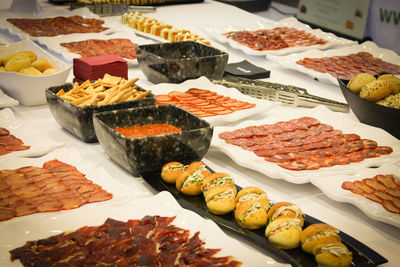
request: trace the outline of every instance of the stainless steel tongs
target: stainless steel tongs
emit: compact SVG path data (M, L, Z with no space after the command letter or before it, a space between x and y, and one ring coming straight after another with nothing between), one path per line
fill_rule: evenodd
M294 86L249 79L240 77L230 76L225 76L220 80L212 80L213 83L236 88L244 94L260 99L264 99L275 102L279 102L293 106L310 107L314 107L318 105L324 105L334 111L349 112L349 107L347 104L309 94L306 89Z

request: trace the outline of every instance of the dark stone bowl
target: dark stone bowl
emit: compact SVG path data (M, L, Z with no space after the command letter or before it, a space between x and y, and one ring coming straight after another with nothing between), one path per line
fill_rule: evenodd
M149 106L145 107L124 109L104 112L94 114L93 119L94 128L99 141L103 149L110 158L123 168L135 176L140 176L141 173L150 171L161 170L162 166L167 163L172 161L176 161L186 164L200 160L204 157L208 150L210 145L213 132L213 127L206 121L174 105L164 105L160 106ZM155 124L166 123L182 129L182 132L135 138L126 137L112 129L118 127L127 127L139 124L142 125Z
M342 92L349 106L360 121L366 124L384 129L385 130L400 140L400 125L398 121L400 117L400 109L392 108L376 104L375 103L362 98L357 94L350 90L347 86L348 80L337 79Z
M221 79L228 61L228 53L222 51L207 45L202 44L198 42L188 41L183 42L163 43L140 45L136 49L136 53L139 66L149 81L156 83L179 83L189 79L193 79L204 76L210 79Z
M52 114L58 124L69 132L83 141L88 143L97 142L97 138L93 126L93 114L98 112L144 106L155 105L155 96L151 92L147 97L138 100L99 106L94 106L80 107L71 103L56 95L57 92L62 89L66 92L73 88L73 83L67 83L60 86L54 86L46 89L46 95L47 103ZM138 87L138 90L146 91L139 87Z

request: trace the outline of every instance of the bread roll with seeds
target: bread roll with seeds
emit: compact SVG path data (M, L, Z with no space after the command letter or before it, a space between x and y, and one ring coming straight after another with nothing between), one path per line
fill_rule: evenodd
M371 82L367 84L361 89L360 93L360 97L361 97L367 100L375 102L386 97L387 96L392 93L392 90L390 86L390 82L386 80L376 80Z
M368 73L360 73L355 76L348 82L347 87L354 92L358 94L365 85L377 79L372 75Z
M385 74L378 77L378 80L388 80L390 82L390 86L393 94L395 94L400 93L400 79L397 77L391 74Z

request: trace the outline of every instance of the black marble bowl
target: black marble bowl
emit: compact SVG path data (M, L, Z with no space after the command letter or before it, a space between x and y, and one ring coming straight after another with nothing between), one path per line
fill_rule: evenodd
M385 130L400 140L400 124L397 123L400 117L400 109L392 108L376 104L375 103L362 98L357 94L350 90L347 86L348 80L337 79L342 92L349 106L360 121L366 124L384 129Z
M123 168L135 176L139 176L142 173L161 169L164 164L173 161L177 161L187 164L202 159L208 151L213 133L213 127L206 121L174 105L164 105L160 106L149 106L145 107L124 109L104 112L94 114L93 119L94 128L99 141L103 149L110 158ZM182 129L182 132L135 138L129 138L117 132L113 129L117 127L127 127L135 125L159 124L166 123Z
M210 79L221 79L228 61L228 54L222 51L207 45L202 44L198 42L188 41L184 42L163 43L140 45L136 48L136 53L139 66L149 81L156 83L179 83L189 79L194 79L202 76L206 76Z
M73 83L67 83L60 86L54 86L46 89L46 97L49 108L53 116L59 125L66 130L83 141L88 143L97 142L97 138L93 126L93 114L98 112L144 106L155 105L155 96L151 92L147 97L138 100L99 106L94 106L80 107L71 103L56 95L57 92L62 89L66 92L73 88ZM138 90L146 91L139 87L138 87Z

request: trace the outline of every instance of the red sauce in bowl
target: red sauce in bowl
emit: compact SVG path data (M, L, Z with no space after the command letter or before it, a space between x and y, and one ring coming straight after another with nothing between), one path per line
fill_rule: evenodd
M159 135L164 134L182 132L182 129L181 129L169 124L152 124L148 125L135 125L128 127L124 127L114 128L114 130L123 135L127 137L135 138L140 137Z

